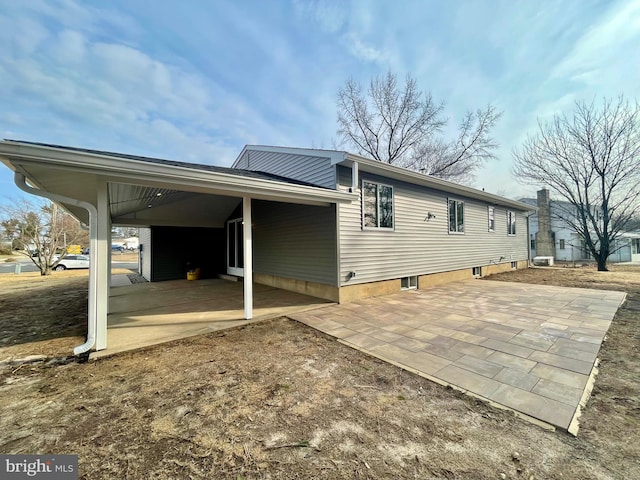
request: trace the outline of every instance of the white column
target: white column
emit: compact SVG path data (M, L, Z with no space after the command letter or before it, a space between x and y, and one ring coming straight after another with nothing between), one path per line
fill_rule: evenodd
M358 174L359 170L358 167L358 163L354 161L352 164L352 192L357 192L358 186Z
M97 187L97 210L98 214L97 223L97 234L96 249L90 255L96 255L97 272L96 279L96 337L95 350L104 350L107 346L107 319L109 296L109 279L110 267L109 263L110 253L110 213L108 199L108 191L106 182L100 182Z
M244 259L243 272L244 270L244 319L251 319L253 311L253 290L252 285L253 281L252 252L252 229L251 224L252 220L251 201L250 197L245 196L243 199L243 237Z

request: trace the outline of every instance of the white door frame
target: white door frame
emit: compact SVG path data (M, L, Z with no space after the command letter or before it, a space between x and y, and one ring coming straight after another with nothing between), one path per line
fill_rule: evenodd
M237 218L226 221L226 256L225 263L226 261L227 274L242 277L244 276L244 261L239 262L239 258L244 259L244 254L240 258L238 253L242 254L244 252L243 231L243 218ZM230 249L232 240L235 244L233 250L233 259L230 258L231 248ZM237 265L242 262L242 267Z

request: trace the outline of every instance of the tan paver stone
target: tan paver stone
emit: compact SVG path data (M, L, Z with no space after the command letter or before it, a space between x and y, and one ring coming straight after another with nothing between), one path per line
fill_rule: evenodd
M433 333L418 329L411 329L403 333L403 335L412 338L419 340L424 340L422 341L428 342L433 339L438 337L438 335Z
M539 377L523 371L510 368L504 368L492 379L524 390L530 391L540 379Z
M585 343L588 343L600 345L602 341L603 337L601 336L591 336L580 334L575 334L570 337L571 341L572 340Z
M481 396L487 398L499 388L500 383L496 381L486 377L453 365L448 365L437 372L437 377L453 385L457 386Z
M392 342L395 345L408 350L412 352L416 352L422 350L428 344L426 343L412 338L406 337L402 337Z
M529 359L545 364L554 366L575 372L588 375L592 371L593 365L591 362L586 362L550 353L536 351L529 356Z
M597 355L594 353L584 351L573 348L567 347L562 346L556 343L546 352L566 357L577 360L588 362L592 364L594 363Z
M485 359L496 351L482 346L472 344L465 342L458 342L449 348L452 351L460 352L460 353L472 356L476 358Z
M543 333L527 331L523 331L509 340L509 343L537 350L545 351L553 345L553 341L549 339L549 335Z
M447 347L440 345L427 344L423 350L429 353L433 354L451 361L455 361L464 356L466 354L456 350L452 347Z
M380 329L376 332L372 332L370 336L383 341L390 343L402 338L402 335L392 332Z
M345 340L345 341L365 349L370 349L377 346L382 345L388 343L368 335L360 333L355 333L357 334L342 338Z
M575 388L579 388L584 389L590 376L565 370L560 368L544 364L539 364L532 369L530 373L536 376Z
M511 354L525 358L529 357L534 351L533 349L504 342L497 340L489 339L483 342L482 341L482 346L498 351Z
M583 390L582 388L575 388L543 378L531 389L532 392L561 402L574 407L578 404L582 396Z
M521 331L521 329L510 327L501 327L497 325L485 328L477 332L478 335L483 337L490 338L502 341L508 341Z
M401 335L408 331L413 330L413 328L407 325L399 324L392 324L394 325L389 325L381 327L384 330L399 334Z
M564 347L581 351L589 352L594 354L594 356L597 354L600 348L600 344L596 344L581 342L569 339L560 338L555 342L554 347ZM557 353L552 351L553 347L548 350L549 353Z
M343 338L359 333L345 327L339 327L337 328L331 329L331 328L321 330L323 331L329 335L330 335L337 338Z
M482 343L488 337L485 337L466 332L457 331L450 335L451 338L469 343L478 344Z
M445 359L423 352L411 352L405 349L392 344L381 345L371 349L372 352L381 357L431 375L452 363Z
M467 355L465 355L453 363L456 366L490 378L494 377L502 368L502 366Z
M517 356L502 352L495 352L485 359L492 363L500 365L506 367L523 371L528 372L538 364L536 362L531 360L522 358Z
M567 429L573 417L576 407L567 405L561 402L508 385L502 384L491 394L489 398L494 401L544 421L561 427Z

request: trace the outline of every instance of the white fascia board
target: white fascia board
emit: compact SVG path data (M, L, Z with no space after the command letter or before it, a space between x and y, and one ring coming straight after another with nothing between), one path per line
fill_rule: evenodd
M331 203L348 203L354 200L355 195L317 187L292 184L270 180L253 178L211 171L207 171L172 165L165 165L138 160L84 152L79 152L57 149L53 147L38 146L5 141L0 143L0 156L4 163L10 162L15 170L16 165L32 163L72 170L80 170L89 173L111 177L115 180L126 183L135 183L139 181L186 187L195 187L204 192L213 191L224 194L248 195L279 201L297 200L306 203L310 202Z
M340 163L346 166L350 166L354 162L359 163L359 170L402 181L413 184L427 187L445 192L481 200L490 204L510 207L522 211L534 211L538 208L520 202L462 185L451 182L410 170L349 153L346 157L345 161Z
M263 145L245 145L230 168L235 168L241 159L247 151L252 152L250 151L277 153L296 155L301 155L322 158L326 158L330 160L332 165L341 162L346 158L347 152L333 150L311 149L291 147L267 146Z

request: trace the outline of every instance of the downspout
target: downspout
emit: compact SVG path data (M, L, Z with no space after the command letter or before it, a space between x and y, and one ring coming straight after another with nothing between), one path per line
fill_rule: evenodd
M94 346L96 339L96 295L97 297L95 275L97 271L97 210L95 206L88 202L82 201L34 188L26 184L25 176L19 172L15 172L14 179L16 186L27 193L46 198L53 201L83 208L88 211L89 215L90 247L90 268L88 298L89 307L88 312L88 330L86 342L80 345L75 347L73 351L75 355L80 355L89 351Z
M532 265L531 252L531 248L530 227L530 219L531 213L526 214L527 223L527 246L528 266L531 267Z

